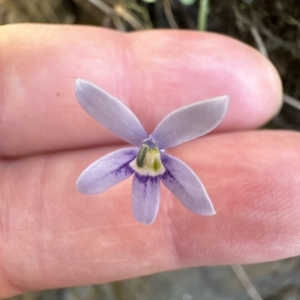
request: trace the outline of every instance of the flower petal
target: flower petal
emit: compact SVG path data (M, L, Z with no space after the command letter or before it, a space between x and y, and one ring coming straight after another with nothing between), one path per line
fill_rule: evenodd
M153 223L156 217L158 211L160 200L160 181L158 176L152 177L154 176L141 176L136 173L133 179L132 198L132 202L133 214L137 221L144 224L149 224Z
M201 182L197 176L186 164L180 160L170 155L165 153L161 153L162 161L167 171L162 175L160 175L160 178L163 183L181 202L185 206L190 210L198 214L205 215L212 215L216 213L214 209L213 205L206 191L204 186Z
M101 192L122 181L126 179L131 176L135 172L130 168L129 164L136 156L139 148L125 148L113 152L101 158L93 163L83 171L77 181L76 186L79 191L84 194L93 194Z
M138 119L132 111L121 102L100 88L93 84L82 79L76 79L75 89L76 96L80 104L85 111L96 120L105 127L127 142L134 145L139 146L141 145L143 141L149 137Z
M157 144L159 149L165 149L170 148L204 135L217 127L224 117L228 107L229 99L227 95L199 102L177 109L165 117L156 127L152 135Z

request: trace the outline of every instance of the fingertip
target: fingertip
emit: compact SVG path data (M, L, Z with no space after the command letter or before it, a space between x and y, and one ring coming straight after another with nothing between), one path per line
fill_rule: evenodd
M136 61L140 68L139 77L134 82L142 80L148 84L140 84L136 91L139 95L134 94L135 98L143 97L145 102L152 103L154 98L161 105L163 110L171 111L183 105L228 94L230 100L228 112L224 121L217 131L226 131L246 129L259 127L273 117L279 110L282 104L282 86L279 74L271 62L255 49L240 41L224 35L206 32L186 31L162 31L137 32L129 36L132 51L136 57ZM161 115L157 114L157 120L152 117L148 120L151 128L151 123L160 121ZM135 109L146 117L148 113L139 107ZM180 48L175 46L180 40ZM155 83L155 91L152 90Z

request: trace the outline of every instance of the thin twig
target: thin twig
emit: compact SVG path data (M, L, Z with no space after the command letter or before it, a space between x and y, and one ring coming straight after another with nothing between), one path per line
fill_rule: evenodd
M262 55L263 54L267 59L268 57L268 53L264 42L259 32L256 28L255 26L251 25L250 27L250 31L254 39L258 49ZM296 99L286 94L284 94L283 97L283 101L287 104L291 106L296 109L300 110L300 102Z
M96 7L106 14L110 15L113 14L113 9L111 7L101 0L86 0L88 1Z
M256 28L259 28L259 30L263 35L267 36L270 40L274 42L275 45L278 45L284 49L290 52L294 57L299 58L300 58L299 52L297 48L298 47L293 46L293 42L289 42L281 39L273 34L263 23L257 16L256 11L255 13L252 9L251 14L251 16L252 20L250 20L241 13L236 5L233 5L233 9L236 15L241 23L246 25L249 27L253 26L253 22L254 23L256 24Z
M131 25L134 29L139 30L144 28L144 27L141 21L136 18L130 11L123 6L119 4L117 4L114 6L114 10L116 14L117 14Z
M128 9L138 13L141 15L143 20L141 24L143 25L143 28L151 29L153 27L149 13L148 9L139 5L133 1L122 1L122 5Z
M284 102L289 105L292 106L292 107L297 109L300 110L300 104L299 100L296 99L286 94L284 94L283 97Z
M163 0L163 6L166 17L169 23L171 28L175 29L179 28L178 24L177 24L173 14L172 9L170 4L170 0Z
M126 8L119 4L117 4L112 8L103 1L101 0L86 0L88 1L103 12L108 15L118 14L116 15L118 15L132 26L133 28L137 30L142 29L144 28L142 23L128 10ZM117 19L113 20L116 21L116 20ZM118 20L117 23L119 23Z
M2 0L0 4L2 6L7 10L17 12L20 20L20 18L27 21L28 22L29 13L25 12L27 11L22 11L19 6L20 5L16 5L15 3L3 0Z
M50 17L48 18L51 18L52 23L60 23L60 21L54 10L52 8L48 1L49 0L45 0L47 1L44 1L44 5L48 12L48 14L46 14Z
M231 265L231 267L233 271L243 286L246 290L249 296L252 300L263 300L263 299L259 294L257 290L254 286L244 270L241 265Z
M123 24L121 19L117 14L113 14L112 16L112 20L115 27L120 31L125 32L126 30L125 26Z
M256 12L252 10L251 13L252 18L253 20L257 25L260 29L261 32L265 35L271 40L279 45L284 49L288 51L294 56L299 59L300 59L300 57L298 49L293 44L293 42L290 42L280 38L280 37L274 35L271 30L269 30L259 18Z
M259 32L256 27L252 25L251 27L250 25L250 30L253 38L254 38L256 45L258 49L261 53L263 55L268 58L268 53L262 38Z
M203 31L205 31L206 30L207 18L209 2L209 0L200 0L199 6L198 17L198 30Z

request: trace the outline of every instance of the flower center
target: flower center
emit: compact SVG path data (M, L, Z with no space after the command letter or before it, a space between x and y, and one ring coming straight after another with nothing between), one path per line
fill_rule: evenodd
M130 164L131 168L135 170L138 174L148 176L148 175L153 176L162 175L165 171L165 169L161 161L160 152L158 148L155 143L151 140L146 140L142 145L137 155L136 159L131 162Z

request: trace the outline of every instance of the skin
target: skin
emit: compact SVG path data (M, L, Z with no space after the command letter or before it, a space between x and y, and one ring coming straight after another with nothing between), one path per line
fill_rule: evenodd
M105 282L190 266L262 262L300 255L300 216L299 203L300 181L300 134L290 131L253 131L275 115L281 105L281 85L279 77L273 66L255 50L233 39L216 34L185 31L148 31L126 34L103 29L89 27L34 25L9 25L0 28L0 136L0 298L9 297L26 291ZM207 188L217 212L213 217L202 217L187 210L166 189L162 187L161 206L156 222L150 226L141 225L134 220L131 210L131 180L127 180L98 195L86 196L76 191L75 182L85 167L98 158L121 147L122 141L89 117L77 103L74 93L74 80L80 77L94 82L121 100L133 110L149 133L167 113L180 106L209 98L226 94L230 96L229 111L221 125L211 134L168 151L186 162L199 176Z

